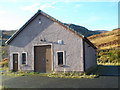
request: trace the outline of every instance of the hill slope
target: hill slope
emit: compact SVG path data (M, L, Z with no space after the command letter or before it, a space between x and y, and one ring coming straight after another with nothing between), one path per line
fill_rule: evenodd
M98 30L99 31L93 31L89 30L86 28L85 27L73 24L68 24L64 23L64 25L69 26L67 27L71 28L77 32L85 36L86 37L93 35L103 33Z
M17 30L13 30L7 31L4 30L0 31L0 45L5 45L5 41L11 37L11 35Z
M92 31L87 29L87 28L77 25L73 24L69 24L63 23L65 25L69 27L70 28L71 28L81 34L85 36L86 37L93 35L102 33L103 32L97 31ZM5 45L5 41L10 38L10 36L17 30L6 31L4 30L0 32L0 45Z
M99 34L90 36L87 38L99 49L110 49L120 47L120 39L119 41L120 35L120 28L116 29L114 29L114 30Z
M116 29L114 29L114 30L103 33L96 35L94 35L87 38L98 48L97 51L97 63L101 65L120 65L120 39L119 41L120 35L120 28Z

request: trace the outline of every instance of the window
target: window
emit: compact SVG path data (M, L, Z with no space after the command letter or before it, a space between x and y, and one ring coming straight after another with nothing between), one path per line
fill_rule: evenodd
M57 52L58 61L58 65L63 65L63 52Z
M26 64L27 57L27 53L25 52L23 52L22 55L22 64Z

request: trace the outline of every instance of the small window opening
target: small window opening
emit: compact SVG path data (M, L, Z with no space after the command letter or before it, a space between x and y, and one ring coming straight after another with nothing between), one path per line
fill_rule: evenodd
M27 54L28 53L22 53L22 64L26 64Z
M57 52L58 60L58 65L63 65L63 52Z
M38 23L41 24L41 20L40 18Z

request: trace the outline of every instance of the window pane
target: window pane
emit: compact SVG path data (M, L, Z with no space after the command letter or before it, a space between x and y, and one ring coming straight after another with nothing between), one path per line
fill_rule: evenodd
M57 53L58 55L58 65L64 64L63 63L63 52L59 52Z
M22 53L22 64L26 64L26 53Z

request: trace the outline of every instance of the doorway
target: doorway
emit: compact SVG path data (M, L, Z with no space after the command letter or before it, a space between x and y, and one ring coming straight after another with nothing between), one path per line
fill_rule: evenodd
M47 72L51 72L51 62L52 64L51 59L51 45L44 45L42 46L34 46L34 71L37 72L43 73Z
M13 54L13 70L14 72L18 71L18 54Z

